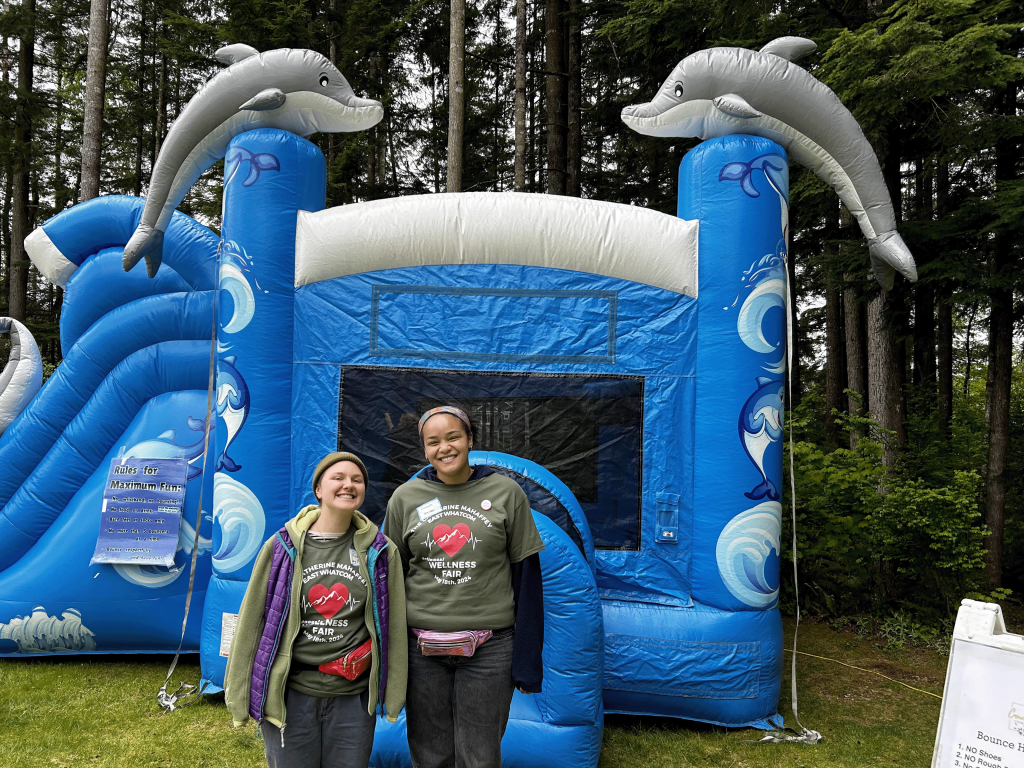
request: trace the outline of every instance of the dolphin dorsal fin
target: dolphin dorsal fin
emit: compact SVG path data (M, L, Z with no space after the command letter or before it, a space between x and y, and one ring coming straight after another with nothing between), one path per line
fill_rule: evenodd
M762 387L768 384L773 383L773 380L767 377L759 377L761 376L755 378L759 387Z
M276 109L284 104L286 100L286 94L278 88L268 88L260 92L239 107L239 111L244 110L260 111Z
M251 46L241 43L234 44L223 46L214 53L214 58L224 65L229 66L252 56L258 55L259 51Z
M816 50L818 45L813 41L806 38L794 36L786 36L773 40L760 49L760 52L775 55L793 63Z
M157 437L163 439L174 440L176 434L175 430L171 429L163 432Z
M724 113L734 117L745 118L752 118L759 117L763 114L753 107L745 100L740 95L730 93L718 96L713 99L713 103L718 109Z

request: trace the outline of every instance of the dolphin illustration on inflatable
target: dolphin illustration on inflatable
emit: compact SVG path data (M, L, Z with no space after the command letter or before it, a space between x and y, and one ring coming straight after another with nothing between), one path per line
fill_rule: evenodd
M190 430L199 433L197 441L191 444L183 445L176 443L176 430L167 430L154 439L142 441L124 450L120 455L128 458L151 458L155 459L166 458L184 458L188 463L187 480L191 480L202 474L201 460L204 449L206 420L191 417L187 417L187 425Z
M161 263L163 235L175 208L206 169L223 156L231 139L242 132L264 127L278 128L306 137L316 132L351 132L364 130L378 123L383 115L381 102L357 97L342 73L323 55L307 49L280 49L261 53L248 45L236 44L220 48L214 56L228 67L215 76L190 100L170 130L157 158L140 223L124 249L123 266L127 272L144 256L149 277L154 277Z
M779 464L781 460L781 455L777 461L764 459L767 451L774 446L781 451L784 382L763 377L757 377L758 388L748 399L743 406L739 420L739 433L746 453L761 475L762 480L754 489L744 494L748 499L759 500L766 497L772 501L779 501L780 495L777 487L767 476L764 467Z
M0 374L0 435L18 417L42 386L42 364L39 351L32 335L22 323L9 317L0 317L0 335L9 334L11 339L11 349L8 362Z
M809 168L832 187L857 221L868 242L874 276L884 288L891 289L896 271L914 282L918 277L913 257L896 229L895 212L876 155L855 118L830 89L794 62L817 48L813 41L797 37L778 38L757 51L728 47L705 49L682 59L651 102L623 108L621 116L626 125L641 134L660 137L693 137L707 139L734 134L749 134L769 138L784 147L795 160Z
M227 430L227 436L224 447L215 464L214 471L236 472L242 467L232 460L226 452L242 428L247 418L250 404L248 387L235 366L237 361L234 355L217 360L216 383L216 411L218 416L224 420Z

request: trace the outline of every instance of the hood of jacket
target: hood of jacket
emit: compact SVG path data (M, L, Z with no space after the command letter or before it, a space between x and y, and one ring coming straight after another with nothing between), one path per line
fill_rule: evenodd
M303 508L290 520L286 522L285 526L293 542L301 552L301 542L308 531L320 516L322 511L319 505L311 504ZM372 543L378 531L378 527L357 509L353 514L351 525L355 530L353 545L358 551L365 551Z

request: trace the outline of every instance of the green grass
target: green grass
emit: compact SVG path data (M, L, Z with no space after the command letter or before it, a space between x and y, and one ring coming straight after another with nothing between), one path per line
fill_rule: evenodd
M255 767L265 765L255 725L233 730L221 696L207 697L187 708L162 716L154 698L166 674L169 657L121 656L108 658L0 660L0 767L29 766L127 766L133 768L203 766ZM724 768L765 767L797 767L929 766L941 701L872 675L815 658L799 656L798 671L801 722L825 735L822 745L748 745L763 734L751 729L734 730L666 719L607 716L600 768L719 766ZM822 624L804 624L801 628L799 650L870 669L941 696L947 658L933 651L910 649L895 652L880 648L878 640L835 631ZM789 657L787 653L780 710L792 726L789 692ZM198 682L200 672L196 663L180 664L174 679ZM786 621L787 647L792 640L792 622Z

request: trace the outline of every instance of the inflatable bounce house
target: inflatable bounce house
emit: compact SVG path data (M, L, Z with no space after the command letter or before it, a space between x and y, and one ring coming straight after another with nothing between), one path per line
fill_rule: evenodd
M325 208L325 161L307 136L318 130L363 130L382 117L379 103L357 98L331 62L311 51L257 51L235 44L218 53L227 66L193 99L174 126L155 167L149 198L103 197L75 206L47 222L25 242L38 269L67 290L60 327L64 361L37 394L39 358L23 325L7 323L16 341L0 390L0 654L174 652L180 638L193 556L197 564L183 648L200 653L204 679L214 689L221 684L234 621L258 547L301 505L311 502L310 478L320 456L340 448L364 456L371 476L364 510L379 523L391 492L423 465L415 424L419 412L443 402L458 404L473 416L477 450L470 459L513 477L527 492L546 548L541 555L545 596L544 691L532 696L516 695L503 748L506 766L596 766L605 712L668 716L733 726L777 727L783 644L779 597L789 153L834 185L867 234L878 279L891 282L895 269L913 279L913 262L897 233L878 165L856 123L831 92L792 62L809 42L787 37L761 50L713 49L684 59L652 102L623 111L627 125L646 134L708 138L681 161L677 216L602 201L508 193L435 194ZM92 564L104 486L113 459L184 458L189 472L174 562L170 565ZM173 209L204 169L225 157L223 228L219 236ZM380 721L373 760L378 765L408 765L403 718L395 726Z

